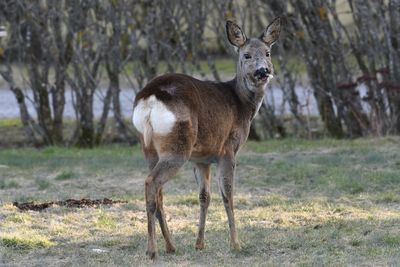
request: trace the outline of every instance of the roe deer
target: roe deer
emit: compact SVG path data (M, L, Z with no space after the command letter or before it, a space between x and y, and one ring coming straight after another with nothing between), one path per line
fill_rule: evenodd
M233 180L235 169L235 157L240 147L247 139L251 122L263 102L265 86L272 76L273 70L270 54L271 47L280 35L281 22L277 17L264 31L260 37L248 39L239 26L228 20L226 24L227 36L231 44L238 48L237 74L233 80L226 82L201 81L183 74L167 74L153 79L137 94L134 104L133 123L139 133L144 155L150 169L150 173L145 182L145 192L148 227L148 242L147 255L152 259L156 257L155 227L155 217L159 220L160 227L166 243L166 252L175 252L175 247L171 239L164 212L162 187L182 166L188 160L194 164L194 172L199 184L200 215L197 239L195 249L204 249L204 231L207 212L210 201L210 164L216 163L219 186L228 220L230 232L230 243L233 249L239 250L240 247L235 226L233 206Z

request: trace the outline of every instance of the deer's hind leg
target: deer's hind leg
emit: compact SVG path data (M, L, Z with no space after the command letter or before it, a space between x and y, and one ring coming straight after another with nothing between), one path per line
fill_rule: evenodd
M163 197L162 188L160 188L157 193L157 194L156 198L157 208L155 216L156 216L159 222L162 233L166 243L166 252L169 253L174 253L176 249L175 248L174 244L172 241L169 229L167 224L166 219L165 213L163 207Z
M155 215L159 222L162 233L164 238L166 242L166 251L169 253L175 252L175 247L171 239L171 236L166 222L166 218L165 213L163 207L163 196L162 187L157 191L156 198L156 211ZM155 148L153 144L148 147L143 149L144 154L150 171L152 171L158 162L159 161L159 157Z
M150 172L151 171L152 171L154 167L155 167L159 160L159 157L157 152L155 148L153 143L151 143L148 147L144 147L143 145L143 152Z
M151 259L155 258L156 254L155 231L155 215L159 220L162 232L166 242L168 252L173 252L175 249L172 243L170 235L165 218L165 216L162 205L162 187L172 176L176 174L180 167L184 164L185 160L181 158L167 159L160 158L160 159L146 179L145 186L146 206L148 222L148 246L147 253Z
M148 222L148 246L147 253L152 260L156 255L155 230L155 217L158 218L163 235L166 242L166 248L167 252L174 252L175 248L172 241L165 217L163 206L162 186L173 176L175 175L182 166L188 159L190 155L193 141L192 132L189 122L178 122L175 126L172 133L168 136L160 138L152 139L156 144L158 156L158 161L146 179L145 186L146 206Z

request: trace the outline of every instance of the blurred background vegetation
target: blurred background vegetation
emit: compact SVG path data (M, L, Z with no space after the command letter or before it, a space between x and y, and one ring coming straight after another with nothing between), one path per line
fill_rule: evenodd
M281 39L274 47L272 55L276 70L275 81L266 89L266 97L259 115L253 123L250 137L257 140L290 136L312 138L327 136L338 138L352 138L366 136L399 135L400 128L400 0L307 0L297 1L263 0L245 1L223 0L166 0L107 0L1 0L0 5L0 24L8 34L0 40L0 145L78 145L84 147L92 147L108 141L135 143L137 138L129 120L134 96L152 77L168 72L188 73L202 79L227 80L235 76L235 51L226 40L225 21L230 18L242 26L248 36L258 36L273 18L280 16L284 23ZM9 113L16 109L18 118Z

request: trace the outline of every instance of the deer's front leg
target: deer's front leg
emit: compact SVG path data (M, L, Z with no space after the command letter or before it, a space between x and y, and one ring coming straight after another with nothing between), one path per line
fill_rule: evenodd
M225 209L227 214L230 232L230 243L232 248L236 250L240 250L240 246L237 235L235 224L233 205L233 181L235 170L235 160L234 156L223 156L219 161L217 168L218 168L217 173L219 180L219 185Z
M195 246L196 249L203 249L204 247L205 224L207 213L211 197L210 190L211 173L210 164L199 164L201 163L197 164L196 163L195 174L198 179L199 185L199 191L200 213L197 240Z

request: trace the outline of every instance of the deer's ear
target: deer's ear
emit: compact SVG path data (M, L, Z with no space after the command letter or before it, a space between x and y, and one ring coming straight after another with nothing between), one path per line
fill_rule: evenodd
M260 38L263 42L269 46L271 46L276 42L279 37L281 29L281 20L278 16L278 18L275 18L267 27L263 33L260 37Z
M233 45L237 47L242 47L245 43L247 39L244 33L238 25L231 21L227 21L226 24L226 30L228 39L232 45Z

